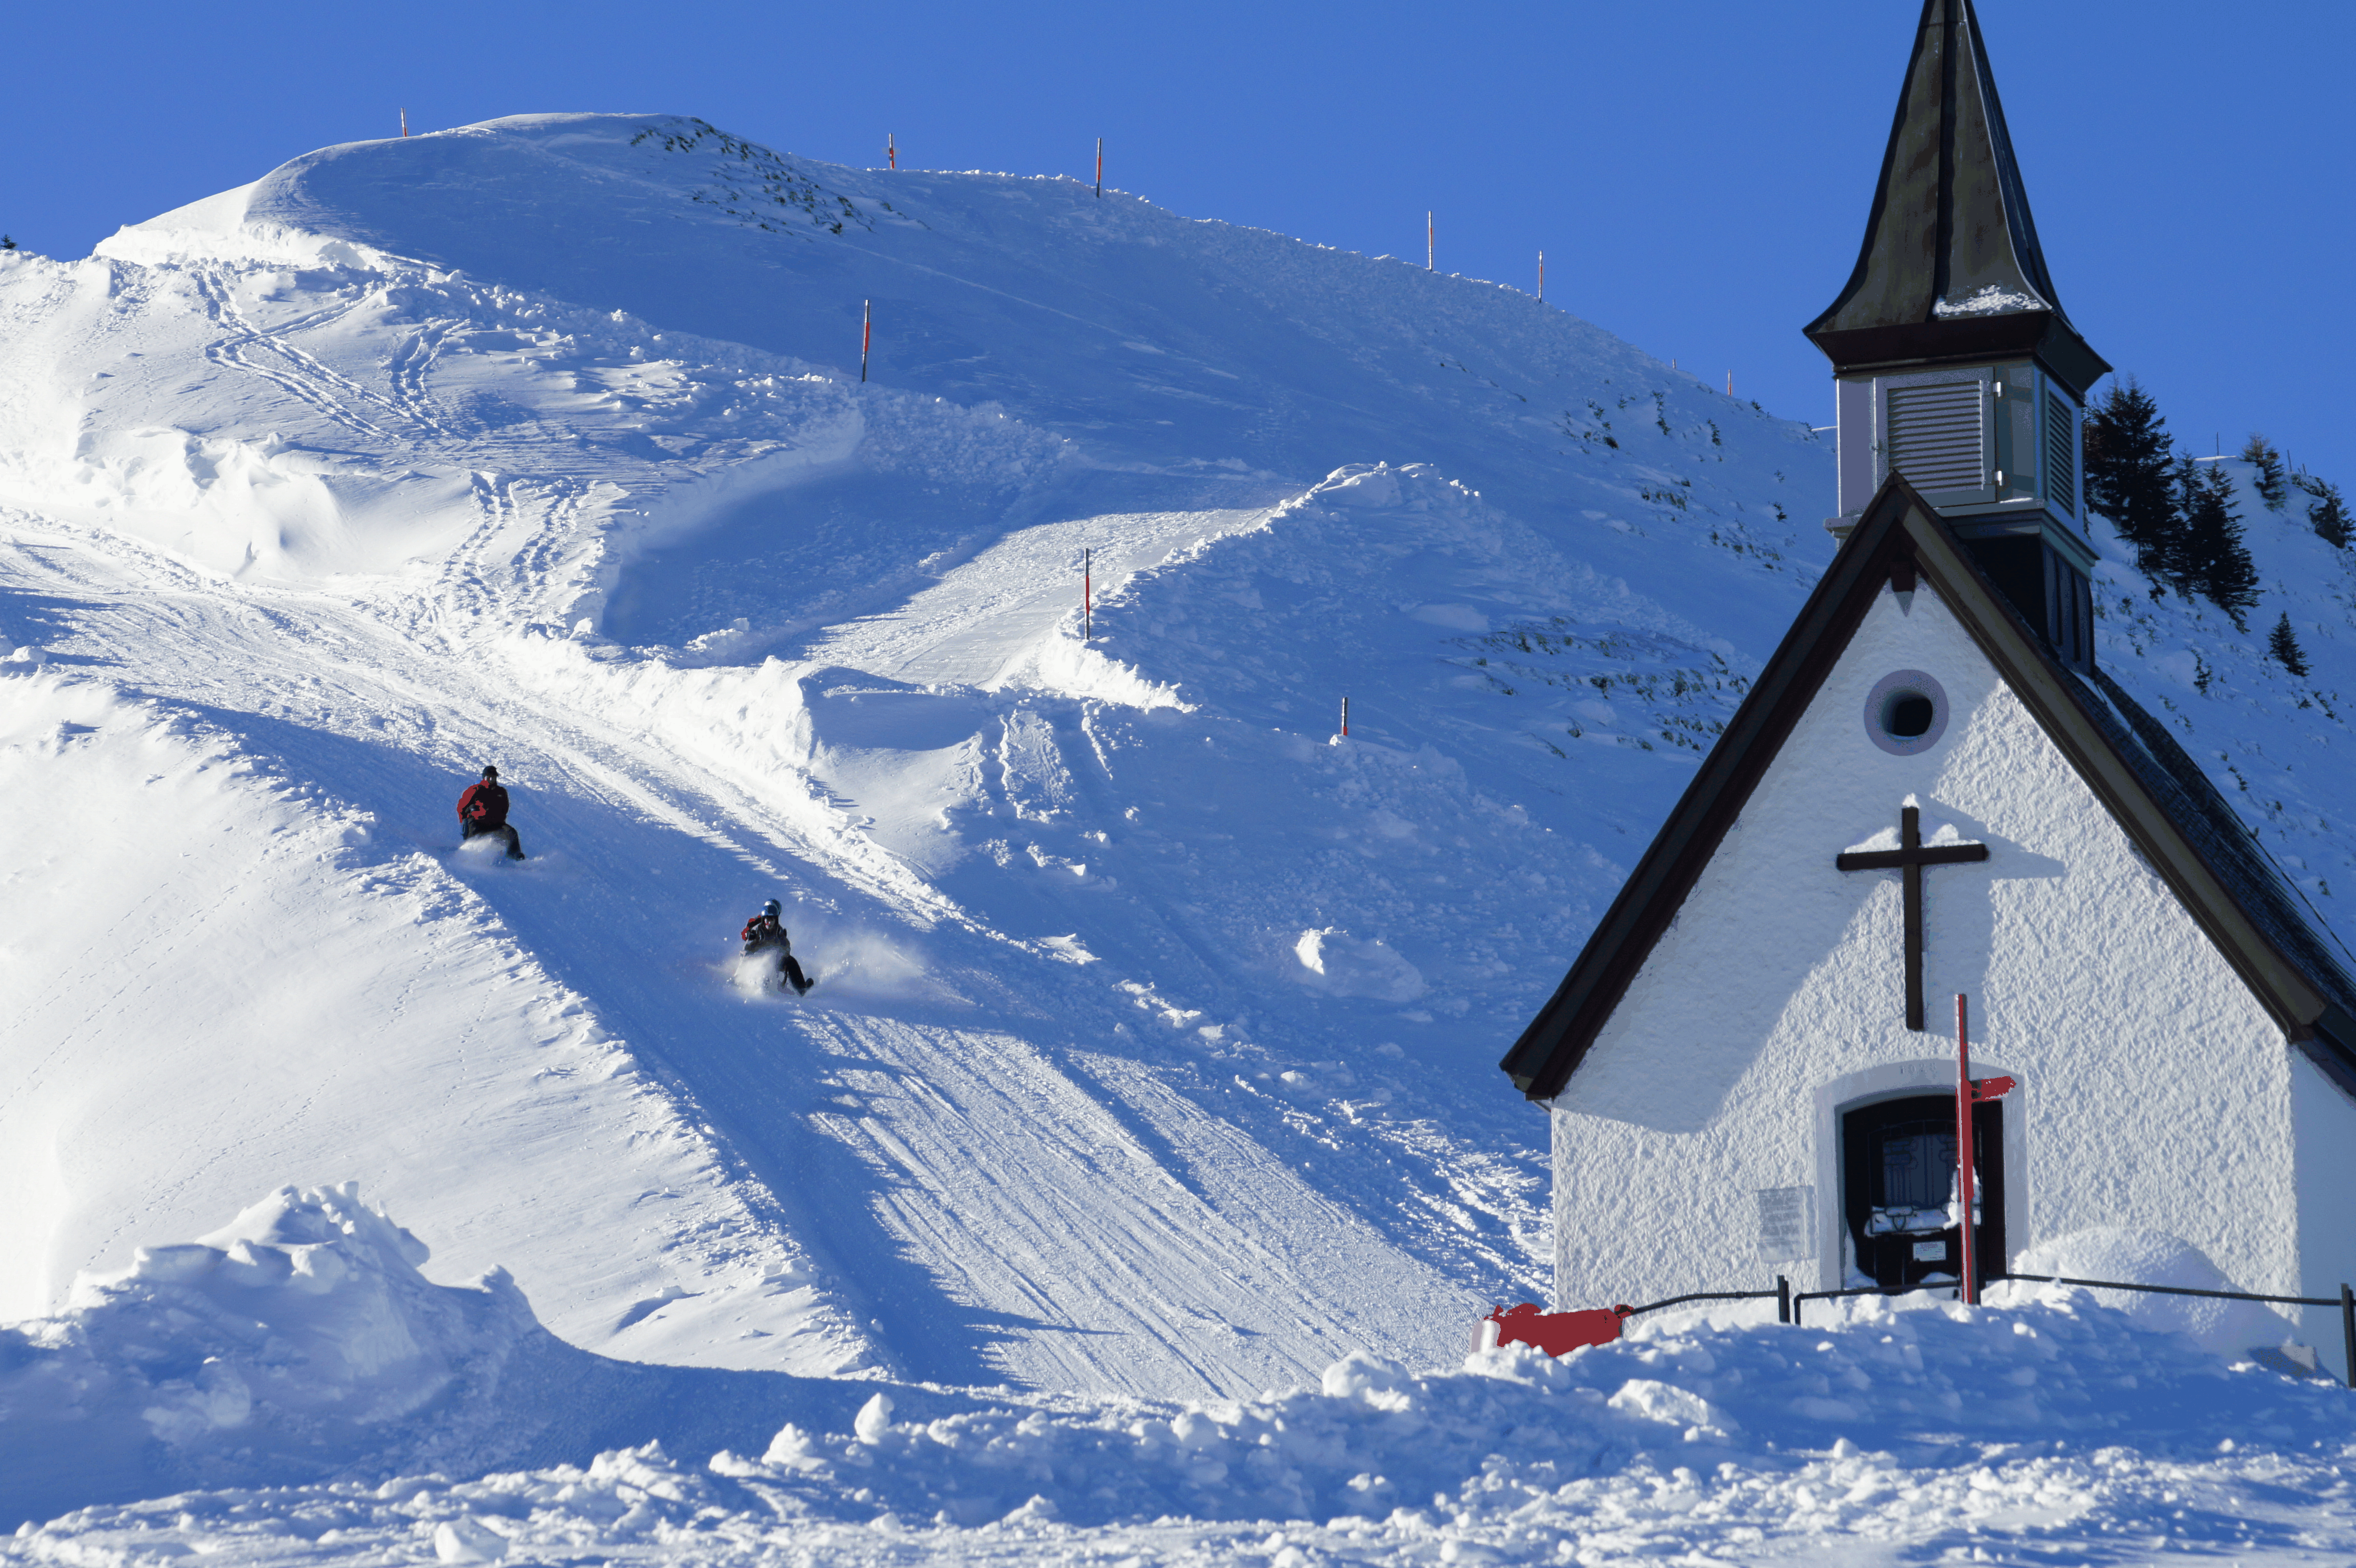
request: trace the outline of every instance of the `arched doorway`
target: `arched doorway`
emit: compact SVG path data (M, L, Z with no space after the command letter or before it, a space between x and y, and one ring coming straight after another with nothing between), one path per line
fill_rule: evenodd
M1955 1280L1960 1268L1960 1219L1955 1207L1956 1143L1955 1099L1952 1093L1879 1101L1842 1113L1844 1210L1857 1270L1885 1288ZM1983 1282L2002 1276L2005 1268L2002 1102L1990 1101L1974 1107L1975 1237L1978 1275Z

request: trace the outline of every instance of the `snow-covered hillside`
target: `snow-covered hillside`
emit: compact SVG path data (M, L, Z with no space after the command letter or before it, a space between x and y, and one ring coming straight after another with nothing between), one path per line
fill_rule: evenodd
M1424 1368L1455 1361L1482 1310L1546 1290L1544 1126L1493 1065L1566 965L1829 555L1830 447L1518 291L1201 220L1064 179L847 169L771 154L688 119L556 114L328 150L117 235L84 262L0 254L0 1318L56 1313L84 1270L139 1271L133 1248L183 1245L279 1187L363 1191L433 1246L432 1281L456 1290L490 1270L517 1341L675 1368L1111 1401L1234 1400L1308 1381L1352 1350ZM2244 501L2270 596L2246 639L2106 566L2103 658L2217 773L2330 913L2351 588L2341 555ZM819 987L800 1003L762 993L734 963L736 927L774 895ZM492 761L515 792L524 865L455 848L452 801ZM2263 660L2263 631L2286 607L2316 668L2299 683ZM446 1463L546 1465L567 1455L520 1439ZM862 306L876 323L869 380L858 379ZM1098 596L1082 641L1082 561Z

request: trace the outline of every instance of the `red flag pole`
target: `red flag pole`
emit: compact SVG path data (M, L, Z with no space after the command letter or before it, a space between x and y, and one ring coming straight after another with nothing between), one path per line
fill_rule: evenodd
M860 380L863 384L868 379L869 357L872 341L872 301L862 300L862 368Z
M1957 1171L1961 1234L1960 1300L1970 1305L1979 1301L1973 1219L1974 1176L1974 1105L1977 1097L1969 1071L1965 995L1956 994L1956 1024L1958 1054L1957 1117Z

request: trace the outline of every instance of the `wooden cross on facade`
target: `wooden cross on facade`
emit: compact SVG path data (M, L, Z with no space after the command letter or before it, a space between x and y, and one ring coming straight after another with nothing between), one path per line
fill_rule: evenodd
M1976 842L1924 847L1921 839L1919 808L1911 804L1901 807L1901 846L1894 851L1847 852L1837 855L1836 866L1842 871L1901 869L1902 880L1906 1022L1910 1029L1920 1031L1925 1027L1922 963L1924 947L1922 875L1923 866L1984 861L1989 857L1988 845Z

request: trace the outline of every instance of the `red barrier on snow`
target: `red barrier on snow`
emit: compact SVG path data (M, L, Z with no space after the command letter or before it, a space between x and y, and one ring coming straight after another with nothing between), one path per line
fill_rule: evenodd
M1580 1347L1609 1343L1621 1337L1622 1320L1634 1311L1624 1305L1606 1309L1552 1313L1542 1312L1535 1304L1524 1303L1508 1309L1498 1307L1483 1321L1498 1324L1498 1344L1525 1343L1556 1358Z

